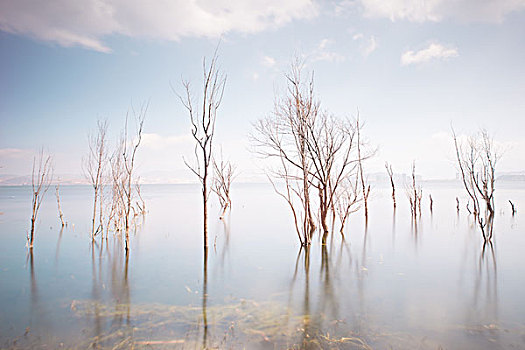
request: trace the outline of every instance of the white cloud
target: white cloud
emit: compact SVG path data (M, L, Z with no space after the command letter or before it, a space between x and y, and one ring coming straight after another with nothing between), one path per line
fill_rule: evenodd
M320 61L335 62L341 62L345 60L344 56L334 51L331 51L330 48L335 42L331 39L326 38L321 40L317 47L308 55L308 59L312 62Z
M501 22L507 14L525 9L525 0L415 0L391 0L387 1L379 0L360 0L365 17L382 18L388 18L392 21L401 20L406 20L416 22L422 22L429 21L438 22L450 18L462 21Z
M311 18L317 15L318 9L313 0L293 0L289 1L269 0L246 1L242 0L205 0L197 1L175 0L171 1L155 0L146 2L137 0L87 0L79 1L59 0L47 1L18 0L0 2L0 30L16 34L25 35L41 40L53 42L63 46L78 46L107 53L111 49L102 41L106 36L118 34L133 37L142 37L166 40L178 40L183 37L217 37L229 32L253 33L283 25L297 19Z
M375 36L372 35L368 40L367 44L363 47L361 51L365 57L369 55L377 49L377 42Z
M452 47L446 47L438 43L432 43L426 48L418 51L414 51L410 50L402 54L401 59L401 64L405 66L413 64L420 64L428 62L432 60L444 60L455 57L459 55L457 49Z
M375 36L371 36L361 48L361 52L364 57L366 57L368 56L377 49L378 44L377 43Z
M355 41L360 42L359 49L360 53L365 57L369 56L370 54L376 50L378 46L376 38L373 35L366 39L365 40L365 36L361 33L357 33L352 36L352 40Z
M271 67L275 66L276 62L275 58L268 56L264 56L262 59L262 63L264 66Z
M355 33L352 37L352 41L353 40L355 41L363 38L363 34L361 33L357 33L356 35Z

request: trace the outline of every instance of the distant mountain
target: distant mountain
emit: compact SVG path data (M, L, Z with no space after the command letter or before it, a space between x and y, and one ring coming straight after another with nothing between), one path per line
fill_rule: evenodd
M29 175L22 176L18 175L0 174L0 186L18 186L31 185L31 176ZM59 183L62 185L71 185L88 184L87 180L82 176L78 175L66 174L59 175L55 175L53 179L53 184Z
M519 171L517 172L505 172L499 173L496 179L498 181L525 181L525 171Z

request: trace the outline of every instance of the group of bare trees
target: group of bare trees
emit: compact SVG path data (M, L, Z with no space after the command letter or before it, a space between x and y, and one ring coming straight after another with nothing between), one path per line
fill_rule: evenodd
M269 171L269 178L278 194L286 200L292 212L298 238L303 246L309 245L318 225L320 225L322 244L326 244L331 222L332 231L338 216L341 233L350 213L354 211L362 200L366 203L370 190L363 174L363 161L372 156L373 152L366 148L361 139L361 126L358 119L340 119L320 109L320 102L315 98L313 74L303 77L303 65L299 62L293 62L290 73L286 74L287 86L286 93L276 98L273 113L255 123L255 131L252 136L256 152L263 156L276 159L276 167ZM284 183L284 188L276 182Z
M365 175L364 162L376 153L362 137L363 126L358 118L339 118L322 109L315 95L313 73L305 76L302 63L297 59L286 76L287 86L285 93L276 97L273 111L255 124L255 132L251 135L257 154L275 160L274 167L269 170L268 177L275 190L287 203L293 215L296 232L302 246L309 246L318 227L322 243L326 244L328 235L337 225L342 236L349 215L363 206L366 223L368 219L368 201L371 189ZM108 122L98 121L96 132L88 137L89 152L83 163L84 172L93 189L93 208L91 222L91 239L110 231L124 234L126 252L129 248L129 231L137 216L147 213L141 193L139 179L135 174L137 150L141 144L144 122L149 104L143 104L139 110L131 109L126 116L126 123L114 150L110 152L108 144ZM217 113L222 101L227 77L217 66L217 50L210 62L203 61L203 76L202 95L197 101L188 81L182 81L185 93L178 96L189 115L192 136L195 142L193 162L183 161L198 179L202 187L204 247L208 247L208 202L211 191L217 195L221 208L221 220L231 205L230 188L235 175L235 165L215 156L214 141ZM453 133L457 161L463 183L473 207L473 213L487 242L491 240L494 214L495 169L499 155L488 133L484 130L462 143ZM31 228L28 238L29 248L33 248L36 217L45 193L50 185L52 177L51 157L41 152L38 159L33 161L32 186L33 190ZM413 219L421 215L422 188L416 181L415 161L412 166L411 182L405 186ZM393 166L385 163L391 185L394 211L397 206ZM60 204L59 189L57 184L56 194L60 220L65 225ZM134 133L129 132L128 123L131 118L135 123ZM429 195L431 212L434 199Z
M129 231L136 217L146 213L144 202L140 193L139 177L135 176L136 159L137 151L141 143L144 123L148 105L144 103L139 110L132 109L126 116L125 127L112 153L109 149L107 136L108 126L107 121L98 121L96 133L88 136L89 152L83 162L84 172L93 189L93 206L91 232L91 239L95 241L95 236L99 234L107 238L110 230L124 235L125 251L129 251ZM131 114L135 123L135 132L130 135L128 125Z

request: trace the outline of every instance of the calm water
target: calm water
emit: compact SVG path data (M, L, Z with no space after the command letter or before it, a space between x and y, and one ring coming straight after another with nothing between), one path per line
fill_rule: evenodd
M463 207L457 215L455 199L458 194L463 204L466 196L456 183L424 183L423 216L417 226L412 225L407 199L399 188L397 212L393 212L388 188L377 185L374 189L367 229L360 212L351 215L344 242L336 230L328 246L323 248L317 239L309 250L300 249L288 208L268 185L236 185L233 194L233 210L224 223L218 220L219 207L214 202L210 212L210 246L206 265L202 245L199 188L190 185L143 186L148 212L131 237L131 252L126 258L120 238L110 233L109 239L90 244L89 223L92 202L90 188L81 186L61 187L62 207L69 227L60 230L54 191L50 189L41 208L33 255L29 255L25 246L30 214L30 187L0 187L0 344L2 348L226 348L238 348L447 349L525 349L525 183L498 183L493 247L483 245L481 234ZM516 217L511 215L508 199L512 199L518 210ZM430 192L434 199L434 212L430 214L427 197Z

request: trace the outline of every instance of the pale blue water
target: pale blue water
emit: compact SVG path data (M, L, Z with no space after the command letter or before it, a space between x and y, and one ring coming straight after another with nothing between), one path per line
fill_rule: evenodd
M372 193L369 222L366 230L361 211L351 216L343 243L337 230L325 249L315 240L305 262L306 251L300 249L287 206L268 185L237 185L233 190L233 208L225 223L219 220L217 203L210 210L210 242L206 286L204 280L199 188L191 185L143 186L148 213L131 237L131 251L127 260L120 238L110 233L109 239L92 245L90 240L91 190L86 186L61 186L62 206L68 225L61 233L53 188L48 192L40 213L33 256L29 255L25 246L30 214L30 187L0 187L0 344L4 347L37 347L82 347L94 337L140 327L143 321L135 312L145 306L195 306L197 310L235 304L244 300L264 304L268 301L302 320L298 333L331 334L335 337L358 336L371 348L474 349L525 348L525 254L525 183L498 183L493 249L483 246L481 234L464 208L456 214L455 196L465 203L464 191L454 182L424 182L423 216L417 227L413 227L406 197L402 188L398 188L398 209L394 214L388 186L376 185ZM255 348L310 347L293 339L285 343L259 333L237 334L235 346L220 342L231 325L217 322L196 345L187 340L188 332L197 337L204 336L202 314L201 310L189 316L195 323L153 331L151 339L187 339L182 347L222 346ZM93 300L114 310L126 306L121 317L107 316L97 309L81 315L77 306ZM508 199L512 199L518 209L516 217L511 215ZM430 192L434 199L434 212L430 215L427 198ZM112 348L120 341L112 340L97 345ZM339 348L363 348L349 343L338 343ZM296 327L292 318L278 321ZM137 332L136 341L143 341L145 337ZM204 286L208 297L203 305Z

